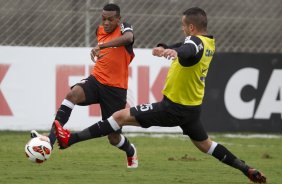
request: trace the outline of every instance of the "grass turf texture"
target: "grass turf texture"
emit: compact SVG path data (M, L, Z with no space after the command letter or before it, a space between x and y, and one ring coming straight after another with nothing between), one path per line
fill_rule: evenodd
M110 145L106 138L95 139L77 144L65 150L58 150L56 146L52 154L50 160L42 164L36 164L29 161L26 157L24 151L24 147L29 138L29 132L10 132L2 131L0 134L0 183L14 184L18 183L25 184L41 183L64 184L89 183L102 184L131 184L135 183L142 184L180 184L184 183L191 184L224 184L228 183L237 184L246 184L251 183L241 172L219 162L212 157L202 153L194 147L188 138L182 137L169 137L157 138L142 136L130 137L131 142L135 144L138 150L139 162L139 169L127 169L125 157L124 153ZM228 138L224 137L220 134L213 134L214 140L224 145L236 155L251 165L263 171L267 177L269 184L277 184L281 183L282 169L282 138L268 139L270 138Z

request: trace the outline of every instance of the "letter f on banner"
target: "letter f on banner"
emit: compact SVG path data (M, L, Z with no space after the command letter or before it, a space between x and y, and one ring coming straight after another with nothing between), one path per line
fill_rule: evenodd
M4 77L6 74L10 66L11 65L0 64L0 115L11 116L13 115L11 110L7 102L4 97L3 93L1 91L1 83L4 78Z

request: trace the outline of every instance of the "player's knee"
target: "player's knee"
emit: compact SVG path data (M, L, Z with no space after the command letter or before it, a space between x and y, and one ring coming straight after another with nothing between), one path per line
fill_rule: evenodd
M210 148L212 143L210 139L206 139L208 140L200 141L193 141L194 144L201 152L206 153L208 152Z
M83 89L79 86L74 86L76 87L72 88L72 90L67 94L66 99L70 101L75 104L77 104L83 102L85 99L85 97Z
M123 126L123 121L124 123L126 119L126 115L123 110L121 110L116 112L112 115L113 117L120 127Z

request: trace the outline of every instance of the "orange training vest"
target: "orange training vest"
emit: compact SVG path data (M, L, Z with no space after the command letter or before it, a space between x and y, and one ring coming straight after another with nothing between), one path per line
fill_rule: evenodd
M92 73L99 82L105 85L121 88L128 89L128 68L130 63L134 57L134 53L129 53L126 49L124 45L119 47L115 47L107 48L100 50L99 58L93 68ZM121 29L119 25L112 33L106 33L102 25L100 25L97 30L97 38L98 44L106 43L118 37L122 36Z

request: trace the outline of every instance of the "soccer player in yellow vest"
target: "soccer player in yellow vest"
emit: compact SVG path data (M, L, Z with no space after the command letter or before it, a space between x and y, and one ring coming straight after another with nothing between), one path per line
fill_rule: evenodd
M213 37L207 33L207 17L205 11L199 8L195 7L187 10L183 13L182 22L182 27L186 37L184 41L170 46L163 44L159 44L153 51L153 56L164 57L172 60L170 68L168 72L164 88L162 92L164 96L162 101L156 103L144 104L134 107L121 110L116 112L108 119L97 123L88 128L91 133L91 137L79 136L84 132L71 133L67 130L63 129L60 125L55 123L56 131L56 135L59 141L61 148L66 148L75 143L89 139L104 136L119 129L123 126L128 125L139 126L146 128L153 126L170 127L179 126L183 131L183 135L188 135L196 147L203 152L211 155L227 165L240 170L253 182L258 183L266 183L266 178L262 173L246 164L234 155L226 148L222 145L210 139L207 134L200 120L201 107L204 95L205 85L205 81L212 58L215 51L215 41ZM81 140L79 137L85 137Z

